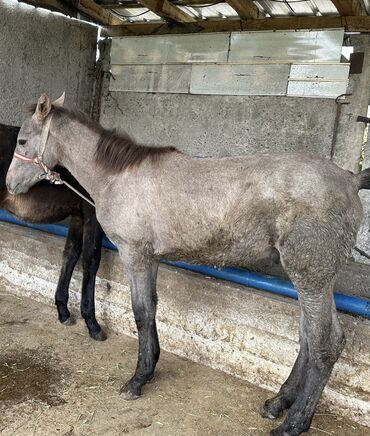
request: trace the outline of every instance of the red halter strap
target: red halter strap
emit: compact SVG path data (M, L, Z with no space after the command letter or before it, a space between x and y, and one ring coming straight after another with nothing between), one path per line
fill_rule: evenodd
M38 177L41 179L45 179L49 181L53 184L61 184L63 183L61 179L60 178L60 174L54 171L50 170L42 160L38 157L36 157L32 158L14 151L14 157L26 163L32 163L40 167L40 168L45 172Z

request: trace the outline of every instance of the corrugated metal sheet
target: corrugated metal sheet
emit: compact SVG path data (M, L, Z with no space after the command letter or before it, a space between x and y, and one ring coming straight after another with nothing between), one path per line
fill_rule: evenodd
M233 17L237 18L239 16L236 12L229 4L225 3L220 3L216 5L198 7L194 6L177 6L182 10L190 15L195 16L199 19L218 18L229 18ZM211 0L209 4L212 4Z
M123 8L118 6L111 10L122 18L126 19L129 22L137 22L158 21L164 21L161 17L146 8Z
M288 1L256 0L254 2L264 16L291 16L338 15L338 12L331 0L294 0ZM208 5L190 5L186 6L177 1L175 5L190 15L198 19L221 18L238 18L236 11L230 5L225 2L221 2L216 4L211 0ZM145 8L138 7L132 8L125 8L125 3L123 0L122 3L113 9L123 16L129 22L158 21L163 21L163 19L154 13ZM363 0L365 6L370 13L370 0Z
M152 92L169 93L188 93L191 73L191 65L112 65L112 73L113 77L110 82L110 90L113 91Z
M113 38L111 54L111 60L112 64L161 64L180 63L203 62L227 62L227 54L229 42L229 34L215 34L211 37L205 34L199 35L168 35L164 36L132 37Z
M229 62L234 63L240 62L245 63L288 62L286 63L301 62L339 62L341 55L344 33L343 29L336 30L316 31L280 32L233 32L231 35Z
M193 94L210 94L233 95L286 95L287 84L290 66L283 64L272 64L268 65L193 65L192 70L190 86L190 92Z
M295 15L299 16L322 15L327 15L338 14L338 11L330 0L313 0L299 1L295 0L283 2L281 1L259 0L254 2L259 5L262 10L270 16L284 16Z

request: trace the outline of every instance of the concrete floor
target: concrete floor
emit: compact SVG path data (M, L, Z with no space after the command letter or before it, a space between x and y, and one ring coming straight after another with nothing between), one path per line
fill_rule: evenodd
M0 433L5 436L12 435L66 436L123 435L223 435L265 435L278 424L259 417L258 408L270 396L269 392L251 385L244 381L162 351L155 378L145 389L143 397L133 402L126 402L118 394L119 387L131 375L136 363L136 340L109 332L107 342L97 343L88 338L82 320L73 326L65 327L57 323L54 308L36 302L26 298L21 298L2 292L0 296ZM340 436L349 435L364 436L370 434L370 429L344 420L319 408L309 434L318 436L326 434Z

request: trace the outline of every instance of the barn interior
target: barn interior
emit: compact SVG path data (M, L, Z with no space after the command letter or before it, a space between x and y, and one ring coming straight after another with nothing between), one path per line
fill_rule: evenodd
M65 90L67 106L79 108L107 128L118 128L144 144L171 145L198 158L236 156L272 151L313 153L332 160L341 167L355 173L370 166L369 128L370 74L370 1L366 0L35 0L0 0L0 123L17 126L23 122L25 105L36 100L43 91L57 99ZM154 391L133 404L118 399L119 382L130 374L135 363L137 331L131 309L129 287L115 248L106 240L96 285L96 312L109 338L100 344L88 338L78 314L82 273L80 264L72 278L70 303L78 324L66 328L58 325L53 306L66 230L64 225L29 225L0 210L0 325L3 335L0 345L0 432L6 435L42 435L145 434L166 435L209 434L262 435L275 426L258 416L258 407L287 377L298 351L299 307L280 264L261 264L259 272L278 277L280 291L262 289L261 277L233 272L226 275L209 267L202 270L183 265L161 264L159 275L158 328L164 355L153 383ZM365 253L370 253L370 194L362 190L364 217L353 256L339 274L335 287L341 306L340 318L347 338L346 346L326 388L310 434L368 435L370 422L370 262ZM38 373L45 373L46 392L30 385L28 394L10 399L9 389L17 395L16 383L28 385L22 373L32 371L32 364Z

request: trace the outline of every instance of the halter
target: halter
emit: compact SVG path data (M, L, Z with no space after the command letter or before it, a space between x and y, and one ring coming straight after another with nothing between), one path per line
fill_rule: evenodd
M32 163L38 166L44 172L39 175L39 179L47 180L52 184L60 185L64 184L82 198L94 207L95 207L95 204L85 196L82 194L67 182L61 179L60 174L52 170L47 166L43 160L43 156L45 151L47 141L49 134L50 127L53 114L51 114L45 122L42 128L40 143L37 156L32 158L14 151L14 158L26 163Z

